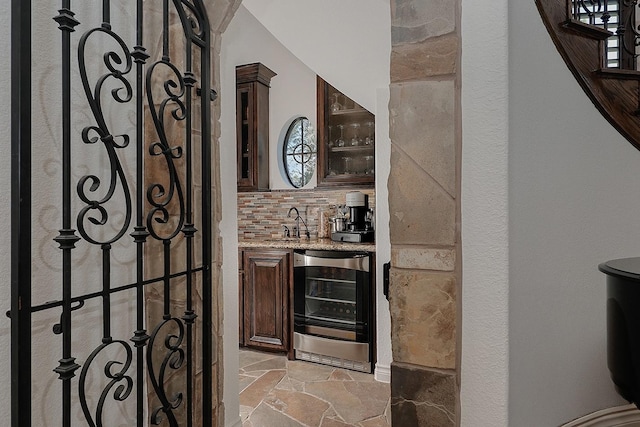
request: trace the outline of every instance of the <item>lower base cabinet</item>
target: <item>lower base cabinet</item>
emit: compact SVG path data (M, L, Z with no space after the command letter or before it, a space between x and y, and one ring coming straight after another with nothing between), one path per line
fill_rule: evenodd
M287 352L291 358L293 354L290 323L292 318L290 311L292 304L292 254L290 250L253 248L241 250L240 291L240 344L258 349Z

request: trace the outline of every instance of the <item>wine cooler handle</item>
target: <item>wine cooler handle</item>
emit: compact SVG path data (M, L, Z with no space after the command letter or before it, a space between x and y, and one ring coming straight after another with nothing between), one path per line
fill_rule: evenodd
M390 262L386 262L388 263L383 264L383 292L387 300L389 300L389 296L390 276L390 269L391 265Z
M350 257L342 258L324 258L311 256L296 252L294 255L294 267L330 267L339 268L369 272L369 256Z

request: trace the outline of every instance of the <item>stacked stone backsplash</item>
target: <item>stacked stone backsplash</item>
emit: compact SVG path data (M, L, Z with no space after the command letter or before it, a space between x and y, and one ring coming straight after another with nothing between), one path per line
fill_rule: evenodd
M337 190L279 190L267 192L238 192L238 238L242 240L258 238L271 238L283 236L283 224L293 231L294 217L286 217L290 207L296 207L299 211L301 216L307 224L312 237L317 236L319 214L322 209L329 210L333 217L336 205L344 205L346 193L352 191L360 191L369 196L369 207L375 210L375 189L341 189ZM302 234L305 228L301 223Z

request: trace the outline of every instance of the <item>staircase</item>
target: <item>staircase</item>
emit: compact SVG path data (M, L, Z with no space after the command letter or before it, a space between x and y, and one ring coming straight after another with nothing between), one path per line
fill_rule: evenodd
M613 68L607 58L607 50L611 48L606 41L616 34L626 34L626 40L631 40L635 50L636 31L629 16L635 17L634 8L638 7L635 0L621 0L615 3L620 5L619 17L621 22L610 24L606 5L612 2L605 0L536 0L536 4L546 27L560 54L578 82L599 111L618 131L638 149L640 149L640 72L635 69ZM619 62L630 66L635 63L636 55L627 53ZM586 13L585 5L590 7L591 13Z

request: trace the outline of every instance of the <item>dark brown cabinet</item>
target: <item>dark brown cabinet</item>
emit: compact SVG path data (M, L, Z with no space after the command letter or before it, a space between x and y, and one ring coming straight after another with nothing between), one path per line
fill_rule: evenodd
M373 187L375 183L375 116L322 79L317 76L317 109L318 131L318 187L345 186L352 186Z
M290 323L292 318L290 313L292 293L291 289L292 278L291 251L276 249L257 248L242 250L241 267L241 293L240 308L241 312L240 339L240 344L259 349L289 352L292 357L291 332Z
M237 143L237 185L238 191L265 191L269 189L269 91L271 78L277 74L260 63L236 66L236 121Z

